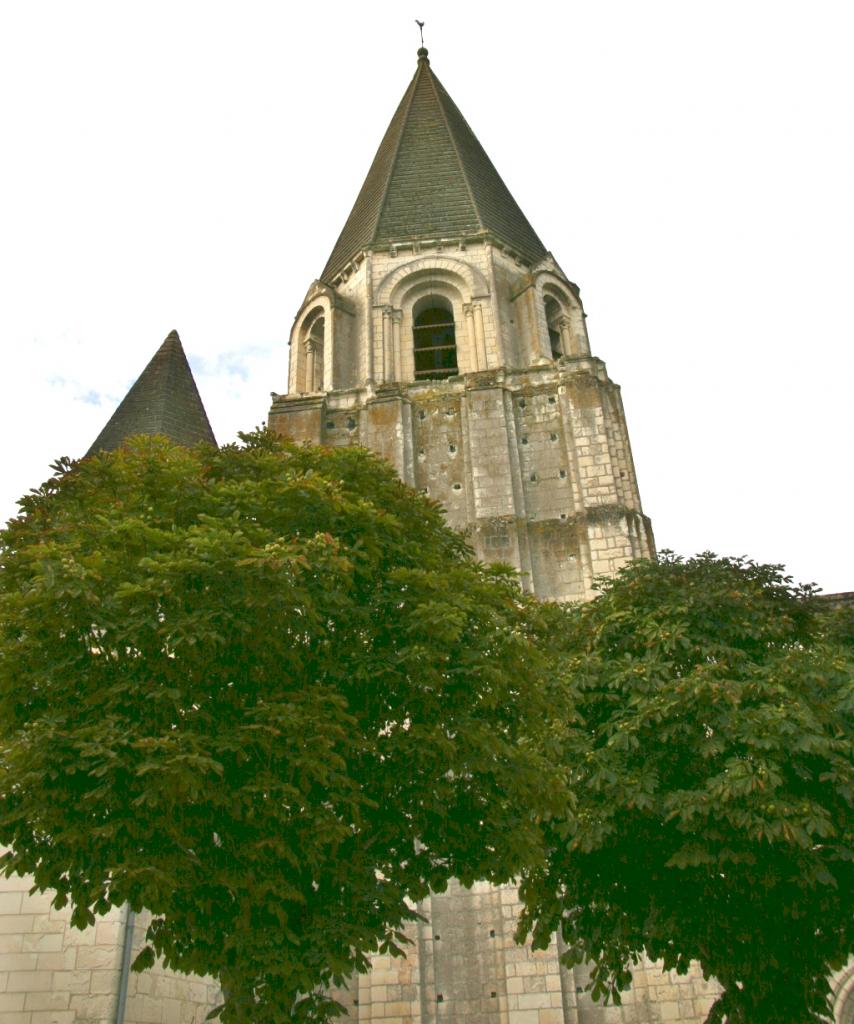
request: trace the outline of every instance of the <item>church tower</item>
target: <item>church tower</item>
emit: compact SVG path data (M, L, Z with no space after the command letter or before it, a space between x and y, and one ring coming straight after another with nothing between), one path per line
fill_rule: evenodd
M514 564L526 589L542 599L589 599L596 575L613 573L629 560L655 553L650 523L642 511L619 390L590 348L579 292L540 240L462 115L434 73L422 46L414 76L397 108L327 265L309 289L291 330L288 394L274 395L268 423L273 430L303 441L333 445L361 444L388 458L404 481L445 505L449 524L465 532L481 560ZM585 995L586 969L563 966L557 938L542 952L515 945L514 930L520 907L515 889L479 883L469 889L454 883L418 906L423 921L410 930L411 943L405 960L376 955L370 973L353 978L346 990L335 993L352 1023L415 1024L655 1024L664 1020L700 1024L713 998L701 978L667 978L652 965L639 966L622 1006L605 1008Z
M390 460L404 481L445 505L449 524L465 532L481 560L514 564L526 589L542 599L573 600L592 598L594 578L655 552L650 523L642 511L620 395L600 359L591 354L580 295L524 215L467 122L432 70L426 49L420 48L414 77L395 112L346 223L320 276L310 287L291 330L288 394L273 396L269 427L298 440L329 445L362 444ZM586 968L561 965L557 938L542 952L515 945L514 928L520 908L516 889L479 883L468 889L454 883L418 906L423 921L411 930L406 959L376 955L369 974L352 978L348 989L336 993L351 1023L419 1024L655 1024L664 1020L700 1024L714 998L701 977L664 977L653 964L639 965L622 1007L602 1007L585 994Z
M593 578L654 551L650 522L642 513L620 394L601 361L591 354L579 292L549 253L505 185L471 128L432 70L426 49L420 48L414 76L389 125L349 217L321 275L310 287L291 329L288 395L274 395L269 421L271 429L299 440L331 445L362 444L389 459L405 482L444 504L450 525L468 532L471 545L482 560L508 562L520 570L523 587L544 599L575 600L590 597Z

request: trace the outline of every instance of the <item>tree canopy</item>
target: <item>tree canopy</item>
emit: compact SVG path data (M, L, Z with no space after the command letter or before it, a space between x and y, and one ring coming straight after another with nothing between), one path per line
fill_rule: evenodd
M693 959L724 988L708 1019L739 1024L804 1024L829 1018L828 975L854 952L852 920L854 869L854 756L854 637L850 610L828 615L809 587L794 587L779 567L705 555L685 561L665 553L659 563L636 561L602 586L598 599L568 611L562 654L567 716L562 755L576 803L544 826L547 860L526 874L520 891L526 907L520 927L543 946L554 931L562 931L570 964L592 960L592 995L618 998L642 952L683 973Z
M537 855L540 817L558 809L557 761L542 728L553 704L545 641L549 611L521 594L511 574L478 564L461 536L446 526L439 506L403 487L389 467L363 450L299 447L257 432L240 446L180 448L160 438L135 438L119 451L57 465L55 477L27 498L0 538L0 842L10 847L1 863L6 872L31 873L82 928L112 906L146 907L154 914L140 968L161 955L168 967L219 977L226 994L226 1021L320 1020L334 1010L323 990L366 964L370 950L397 948L416 899L456 878L506 881Z
M570 964L590 959L592 995L618 998L642 952L681 972L695 959L724 990L709 1019L737 1024L806 1024L827 1019L828 973L854 952L851 912L854 875L854 626L851 609L830 613L808 588L795 587L779 567L710 556L632 563L585 605L561 608L525 598L509 570L480 565L435 504L405 488L387 465L362 450L299 447L260 431L225 449L177 447L160 438L136 438L116 452L57 465L55 477L22 501L22 512L0 535L0 824L4 871L32 874L82 928L113 906L146 907L154 914L139 968L159 956L173 969L217 976L226 992L225 1022L322 1021L336 1010L327 993L379 949L397 951L416 901L451 879L503 882L521 876L525 910L519 928L541 946L559 929Z

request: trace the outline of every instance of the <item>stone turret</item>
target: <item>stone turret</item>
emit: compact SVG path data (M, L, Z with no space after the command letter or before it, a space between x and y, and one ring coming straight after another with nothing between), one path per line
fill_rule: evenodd
M291 330L288 395L275 395L268 423L276 431L319 444L363 444L389 459L407 483L445 504L450 524L468 531L473 547L484 560L509 562L521 570L523 586L543 598L565 600L589 598L594 577L654 551L650 524L642 512L619 390L590 349L579 291L547 250L507 188L477 138L431 68L426 49L421 48L413 78L390 123L352 211L322 273L309 289Z
M216 441L177 331L172 330L169 335L133 385L95 441L87 454L119 448L128 437L138 434L161 434L178 444L187 445L203 442L215 445Z

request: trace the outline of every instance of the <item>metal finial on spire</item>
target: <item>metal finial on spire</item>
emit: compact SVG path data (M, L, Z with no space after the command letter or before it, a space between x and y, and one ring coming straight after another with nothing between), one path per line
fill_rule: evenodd
M420 35L421 39L421 46L423 49L424 45L423 34L423 30L425 22L415 19L416 24L419 26Z

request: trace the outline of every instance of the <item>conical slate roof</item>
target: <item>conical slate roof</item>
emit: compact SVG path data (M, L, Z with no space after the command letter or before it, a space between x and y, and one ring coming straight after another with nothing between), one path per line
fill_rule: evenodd
M354 206L321 277L330 282L355 255L367 248L407 240L470 237L481 233L491 234L533 261L546 255L546 250L461 113L430 68L426 48L419 50L417 71L391 121Z
M178 444L189 445L202 442L216 445L215 439L178 334L173 329L116 410L87 453L117 449L129 436L162 434Z

